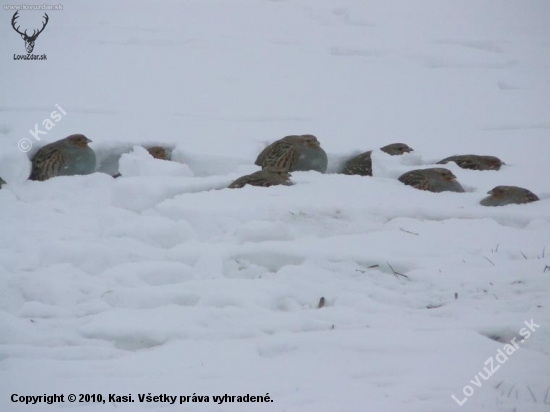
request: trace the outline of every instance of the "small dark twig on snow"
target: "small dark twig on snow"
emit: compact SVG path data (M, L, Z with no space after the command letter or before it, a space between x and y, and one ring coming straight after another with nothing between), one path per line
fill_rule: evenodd
M493 262L488 258L484 256L483 256L486 260L490 262L493 266L497 266L493 263L495 262Z
M397 276L397 275L402 276L406 278L410 278L408 276L401 273L395 271L389 262L386 262L390 268L392 270L393 274Z

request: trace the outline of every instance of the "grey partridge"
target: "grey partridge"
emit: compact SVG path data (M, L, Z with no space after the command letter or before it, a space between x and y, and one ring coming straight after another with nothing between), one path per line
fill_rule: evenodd
M371 157L372 151L367 151L352 158L346 162L342 171L343 174L349 175L372 176L372 161ZM380 150L391 155L401 155L412 151L414 150L404 143L394 143L380 148Z
M456 176L449 170L444 168L428 168L426 169L419 169L410 171L400 176L398 180L405 184L420 190L435 192L442 192L446 191L459 192L465 192L460 183L456 180Z
M314 135L307 134L305 135L294 135L288 136L276 141L265 148L257 157L255 164L264 168L268 166L276 166L285 168L289 171L307 171L312 170L325 173L328 165L328 160L326 152L322 149L318 140Z
M499 170L504 163L499 158L492 156L470 155L456 155L445 158L436 164L445 164L449 162L454 162L460 167L464 169L481 170Z
M170 150L160 146L155 146L147 148L147 150L152 157L156 159L165 160L171 160L171 155Z
M171 152L170 150L160 146L154 146L146 149L151 156L156 159L170 161L171 159ZM118 178L122 176L120 172L112 176L114 178Z
M528 203L540 200L535 194L528 190L517 186L498 186L487 192L491 196L489 196L481 200L480 204L484 206L502 206L510 204L521 204Z
M93 173L96 168L96 157L95 152L87 145L92 141L82 134L74 134L55 142L42 147L32 158L32 168L29 180L43 181L56 176L84 175Z
M261 170L251 174L240 177L229 185L228 188L241 188L247 185L266 187L277 185L284 185L288 186L293 184L289 181L291 176L286 168L277 166L267 166Z

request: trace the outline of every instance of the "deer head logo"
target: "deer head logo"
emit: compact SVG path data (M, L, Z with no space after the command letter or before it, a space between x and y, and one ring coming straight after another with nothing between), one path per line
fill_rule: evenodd
M18 17L18 11L16 11L12 18L12 26L15 31L22 37L25 42L26 51L30 54L33 51L36 39L46 26L49 20L48 16L45 12L45 21L41 29L37 31L38 30L33 30L33 35L29 36L26 29L24 33L19 30L20 26L15 27L16 21Z

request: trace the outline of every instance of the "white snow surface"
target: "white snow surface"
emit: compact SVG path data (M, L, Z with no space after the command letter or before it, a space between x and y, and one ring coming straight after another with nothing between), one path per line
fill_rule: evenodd
M550 161L550 2L543 0L421 0L413 1L305 0L103 1L63 3L63 11L49 11L49 24L36 41L34 54L48 54L45 61L14 61L13 54L25 54L23 39L9 26L13 11L1 10L0 176L8 182L0 192L0 411L270 411L331 412L550 411ZM265 145L288 134L315 133L329 157L329 173L295 172L291 187L224 189L238 176L256 171L255 157ZM98 174L29 182L30 157L39 147L74 133L85 133L98 157ZM402 185L396 177L409 170L431 166L445 156L472 153L498 156L507 164L499 171L476 172L448 164L467 193L427 193ZM489 208L477 203L496 185L517 185L533 190L542 200L531 204ZM335 174L347 157L373 149L373 178ZM520 347L486 381L477 375L514 338ZM38 143L29 133L56 109L56 103L68 113ZM213 395L270 395L270 403L215 403ZM12 396L55 395L65 395L65 403L28 405L10 400ZM392 142L407 142L415 152L394 158L376 149ZM141 146L169 145L174 162L152 159ZM21 27L40 27L42 11L20 11ZM102 394L106 403L67 402L68 394ZM139 394L179 396L175 404L139 402ZM179 402L180 395L210 396L209 402ZM109 394L132 395L133 403L108 402ZM531 321L540 326L526 340L519 332ZM17 146L24 137L34 146L26 155ZM474 390L470 397L463 395L465 385Z

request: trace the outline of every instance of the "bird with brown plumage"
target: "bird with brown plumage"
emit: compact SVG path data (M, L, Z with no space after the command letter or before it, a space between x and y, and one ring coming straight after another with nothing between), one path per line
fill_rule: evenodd
M307 171L312 170L325 173L328 165L328 160L326 152L322 149L318 140L314 135L307 134L305 135L290 135L276 141L265 148L257 157L255 164L263 168L270 166L274 166L286 168L289 172L298 171Z
M343 174L349 175L372 176L372 158L371 160L372 151L367 151L352 158L346 162L342 170ZM414 150L404 143L394 143L380 148L380 150L392 156L405 154L413 151Z
M484 206L503 206L511 204L522 204L529 203L540 200L536 195L527 189L515 186L498 186L486 193L491 195L481 200L480 204Z
M400 176L398 180L406 185L408 185L420 190L429 191L438 193L447 191L456 192L464 192L463 188L457 180L456 177L450 170L443 168L429 168L425 169L419 169L410 171Z
M284 185L289 186L293 184L290 180L291 175L286 168L277 166L267 166L261 170L251 174L240 177L229 185L228 188L241 188L247 185L267 187L278 185Z
M482 171L487 170L499 170L505 163L501 161L498 157L492 156L470 155L456 155L445 158L436 164L446 164L450 162L454 162L460 167L464 169L478 170Z
M87 145L92 141L82 134L75 134L49 144L41 148L32 158L32 168L29 180L43 181L53 177L60 176L85 175L95 172L96 166L96 157L95 152Z

